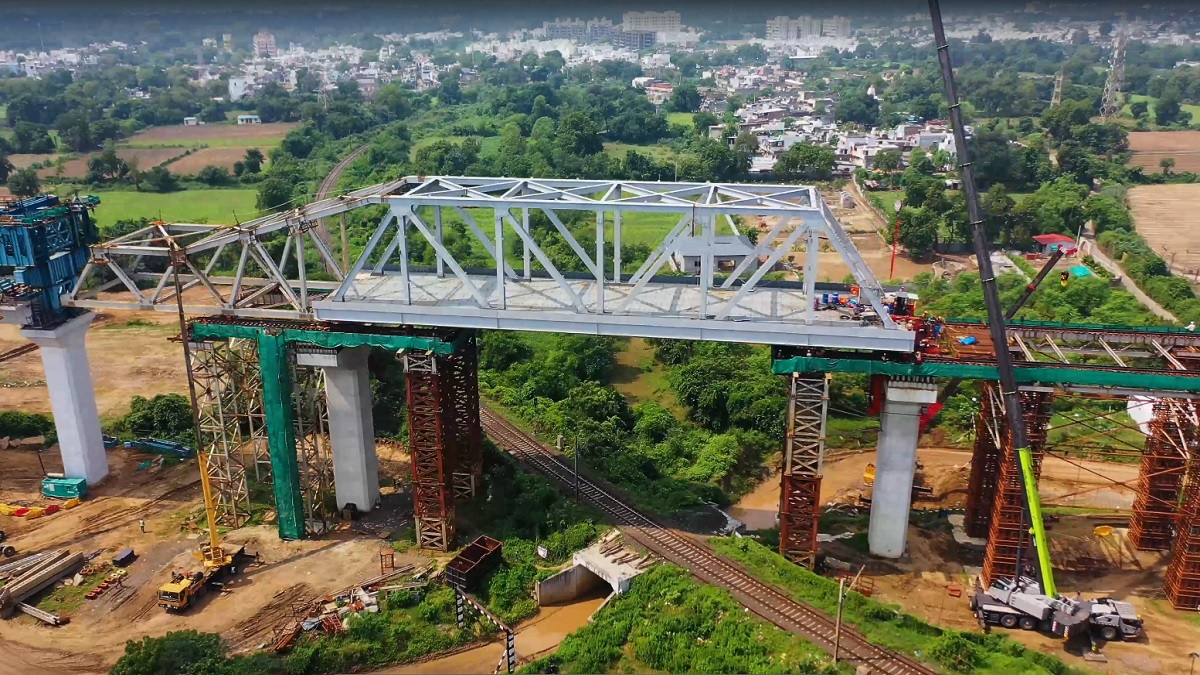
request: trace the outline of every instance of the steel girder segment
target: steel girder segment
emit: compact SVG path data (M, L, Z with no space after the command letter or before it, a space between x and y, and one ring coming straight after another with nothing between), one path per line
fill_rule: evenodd
M444 360L429 352L406 352L403 357L407 381L408 418L413 479L413 497L418 548L445 551L450 550L454 536L453 512L454 506L451 494L451 473L455 460L453 449L455 438L451 413L451 386L447 386Z
M785 445L781 478L780 517L780 553L791 562L813 569L818 548L816 537L820 503L821 468L825 441L825 428L828 405L828 379L824 373L790 375Z
M1194 410L1188 401L1161 399L1154 403L1154 415L1150 422L1150 433L1147 437L1141 464L1136 498L1134 502L1129 535L1136 548L1143 551L1165 550L1170 549L1176 523L1176 513L1187 462L1186 452L1197 443L1197 431L1194 419Z
M1028 522L1022 528L1023 490L1021 473L1008 429L1004 428L999 433L1001 448L994 499L983 566L983 577L988 584L995 578L1010 578L1017 575L1017 549L1024 549L1023 561L1036 561L1032 538L1027 534ZM1020 397L1027 429L1027 441L1033 455L1035 475L1040 475L1041 460L1044 456L1046 428L1050 418L1051 393L1045 392L1024 391ZM998 426L1003 424L1003 415L996 414L994 422Z

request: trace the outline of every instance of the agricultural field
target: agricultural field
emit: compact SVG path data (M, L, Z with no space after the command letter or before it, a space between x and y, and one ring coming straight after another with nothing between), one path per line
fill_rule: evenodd
M276 146L287 133L298 126L298 123L274 123L253 125L213 124L194 126L175 125L171 126L153 127L137 134L121 143L121 147L136 148L163 147L195 147L199 146L245 148L253 147L268 148Z
M155 166L168 162L184 153L184 148L121 148L116 151L118 156L127 162L136 161L139 171L145 171ZM87 176L89 158L100 153L68 160L63 163L62 177L80 179ZM45 178L57 175L57 170L56 166L40 169L38 177ZM52 158L47 155L39 155L35 157Z
M230 189L226 190L191 190L166 194L130 191L98 192L102 205L96 212L98 223L101 228L113 225L120 220L147 218L184 222L233 223L235 219L245 221L258 215L255 205L257 194L255 190Z
M53 154L9 154L8 159L15 169L22 169L47 160L52 160L57 156Z
M1200 131L1158 131L1154 132L1129 132L1129 141L1132 154L1130 164L1144 166L1147 173L1159 173L1161 160L1169 157L1175 160L1174 171L1193 171L1200 172Z
M1136 230L1153 250L1165 259L1174 271L1187 274L1192 270L1200 269L1200 184L1140 185L1129 190L1128 197ZM1200 132L1163 132L1173 134L1196 134L1196 138L1200 139Z
M1148 105L1148 113L1152 127L1154 125L1155 110L1156 99L1146 95L1133 94L1126 97L1126 101L1121 113L1122 116L1132 118L1132 114L1130 108L1133 103L1145 101ZM1182 111L1192 113L1192 122L1200 122L1200 105L1183 103L1180 107Z
M248 148L236 147L212 147L196 150L191 154L174 161L167 166L171 172L178 175L195 174L206 166L220 166L232 171L234 164L244 158ZM259 148L266 155L266 148Z
M605 142L603 152L617 159L624 159L628 151L632 150L661 162L666 161L674 161L680 159L681 155L667 145L638 145L615 142Z

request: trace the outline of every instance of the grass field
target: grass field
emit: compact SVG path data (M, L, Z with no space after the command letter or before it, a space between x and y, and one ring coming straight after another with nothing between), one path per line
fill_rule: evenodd
M1148 103L1148 113L1152 127L1157 125L1154 124L1155 114L1155 105L1156 101L1152 96L1132 94L1126 97L1126 103L1122 110L1121 115L1132 117L1130 110L1131 104L1137 102L1144 101ZM1181 110L1192 114L1192 123L1200 123L1200 105L1190 104L1181 104Z
M113 225L120 220L147 218L181 222L234 223L235 218L240 221L245 221L258 215L255 205L257 194L255 190L190 190L165 194L130 191L98 192L101 202L96 211L98 225L102 228Z
M671 124L683 124L690 127L693 126L694 113L682 112L676 112L667 114L668 122Z
M459 144L467 137L455 136L439 136L431 136L417 140L413 144L412 152L414 157L418 150L431 145L442 140L447 140ZM477 138L481 144L481 154L484 155L492 154L498 151L500 140L499 136Z
M661 162L665 161L670 162L681 159L682 155L671 148L663 145L638 145L614 142L604 144L604 152L618 159L624 159L628 151L632 150Z

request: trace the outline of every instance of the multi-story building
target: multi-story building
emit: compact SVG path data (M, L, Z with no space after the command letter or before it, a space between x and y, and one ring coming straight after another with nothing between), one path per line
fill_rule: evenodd
M604 19L596 18L587 22L588 36L591 40L600 41L611 39L619 32L619 26L615 25L610 19Z
M278 55L278 50L276 44L274 35L261 30L260 32L254 35L252 39L254 52L258 56L265 55L270 57L274 57Z
M625 30L617 33L614 38L615 42L622 47L633 50L639 50L653 48L657 41L657 32L644 30Z
M822 34L826 37L838 39L848 39L851 35L851 22L849 18L844 16L836 16L826 19L822 23Z
M784 16L779 16L766 22L766 39L782 41L796 41L820 37L822 29L822 20L809 16L801 16L795 19Z
M677 33L681 31L681 14L676 11L667 11L665 12L627 12L623 14L623 30L627 32L643 31L654 32Z
M565 19L557 18L552 21L547 21L543 22L543 30L547 39L560 39L583 40L589 38L588 23L580 19Z
M228 33L224 33L222 37L223 43L223 47L226 52L233 52L233 43L232 34Z

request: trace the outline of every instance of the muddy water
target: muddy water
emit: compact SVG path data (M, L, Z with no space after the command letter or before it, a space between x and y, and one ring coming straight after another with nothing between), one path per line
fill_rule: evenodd
M746 529L753 530L775 528L780 496L779 477L773 475L739 500L737 504L729 508L729 515L745 524Z
M518 656L522 661L546 655L556 649L565 637L587 623L589 617L604 603L605 594L597 593L569 604L541 608L538 614L518 626L515 643ZM381 673L392 673L433 674L437 673L492 674L503 655L503 641L498 639L485 645L438 659L376 672Z

